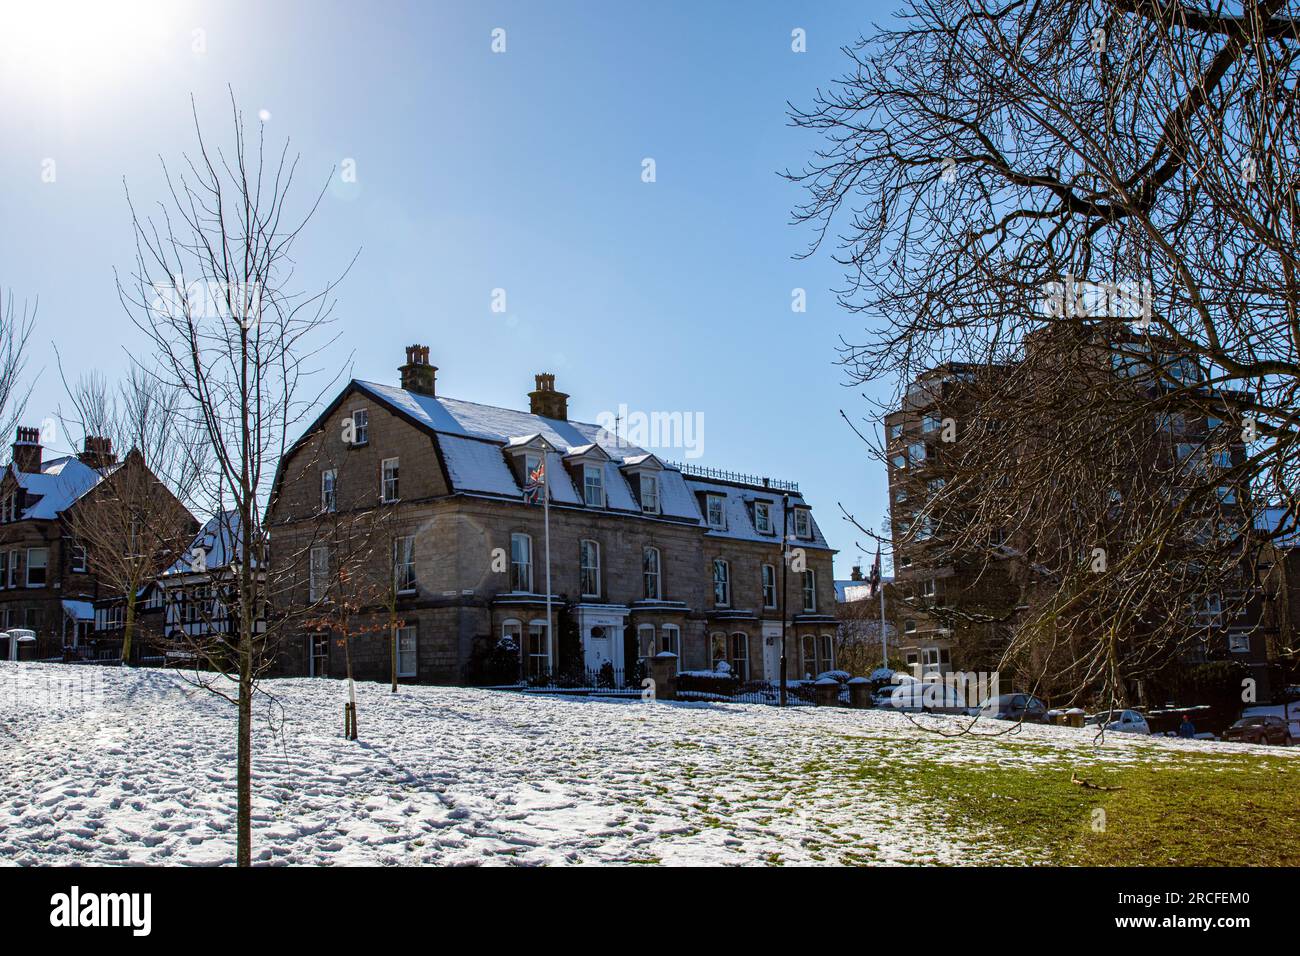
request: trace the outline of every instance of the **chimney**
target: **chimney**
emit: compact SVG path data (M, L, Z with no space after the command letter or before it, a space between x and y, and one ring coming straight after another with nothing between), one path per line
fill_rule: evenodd
M530 412L535 415L557 420L567 421L567 404L568 394L555 391L555 377L553 373L540 373L535 376L536 390L529 393L530 403Z
M411 345L406 348L407 363L399 368L401 385L404 390L431 397L435 395L435 384L437 368L429 364L429 347L424 345Z
M19 471L26 473L40 473L42 461L42 450L40 432L39 428L24 427L17 427L16 439L12 448L12 460Z
M84 449L78 456L79 460L87 466L96 470L101 470L115 464L117 459L112 450L112 440L106 437L87 435L84 441Z
M856 581L862 581L863 577L862 570L860 565L854 565L851 570L851 580Z

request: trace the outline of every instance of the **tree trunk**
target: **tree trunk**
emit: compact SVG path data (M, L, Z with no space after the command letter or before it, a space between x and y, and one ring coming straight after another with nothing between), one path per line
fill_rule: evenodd
M391 678L391 692L396 693L398 689L398 659L395 610L390 604L389 622L390 646L391 658L390 662Z
M253 690L252 667L252 636L248 631L248 623L242 623L239 658L238 738L237 743L237 866L246 867L251 866L251 760L252 694Z
M121 660L124 666L129 664L132 647L132 641L135 624L135 614L137 591L136 587L129 587L127 593L124 620L124 631Z

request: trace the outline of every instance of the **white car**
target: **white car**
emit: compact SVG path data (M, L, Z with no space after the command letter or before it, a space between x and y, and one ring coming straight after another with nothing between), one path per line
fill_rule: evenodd
M1109 732L1122 732L1149 735L1151 731L1144 717L1137 711L1128 709L1106 711L1086 717L1085 726L1100 727L1104 725L1104 729Z
M931 680L905 682L882 690L878 696L879 706L908 711L923 711L951 710L965 712L967 703L962 697L959 689L945 682Z

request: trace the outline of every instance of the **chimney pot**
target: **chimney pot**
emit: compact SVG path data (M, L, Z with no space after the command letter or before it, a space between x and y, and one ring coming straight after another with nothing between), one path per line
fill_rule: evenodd
M567 404L568 394L555 391L555 373L538 373L535 377L536 389L529 393L531 414L553 419L567 421Z
M12 461L19 471L26 473L40 473L43 453L39 428L18 426L16 433L16 439L12 447Z
M86 436L84 443L83 450L78 457L81 462L92 468L99 470L106 468L116 463L116 458L112 450L112 442L110 438L99 436Z

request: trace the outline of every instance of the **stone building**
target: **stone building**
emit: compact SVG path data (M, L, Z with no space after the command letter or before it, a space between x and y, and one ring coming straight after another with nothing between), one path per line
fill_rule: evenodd
M491 682L519 679L545 680L564 673L611 673L629 682L649 654L677 653L682 671L729 669L752 681L777 679L783 636L791 680L834 666L833 555L796 485L675 466L597 426L569 420L567 395L556 390L553 374L538 375L525 412L439 396L426 346L411 346L397 386L352 380L289 451L280 465L267 518L275 574L299 568L293 587L276 588L289 607L319 604L332 569L349 543L349 514L366 511L383 525L383 543L369 552L372 564L385 566L391 554L397 673L402 679L440 683ZM279 648L285 673L339 675L342 643L330 635L304 633ZM355 676L386 679L391 671L389 633L377 626L349 641ZM544 506L525 501L525 487L541 465L548 480L551 624L547 622ZM376 596L365 610L380 622L388 610ZM791 559L783 574L782 528L790 534Z
M0 475L0 632L13 627L33 630L38 637L32 652L38 657L57 657L67 651L81 657L112 656L113 647L97 648L94 633L94 602L110 592L97 578L88 548L72 534L80 510L97 508L97 497L117 481L155 480L134 448L119 462L107 438L87 437L81 454L46 459L39 429L19 426L10 462ZM173 505L186 516L183 507L172 498Z

